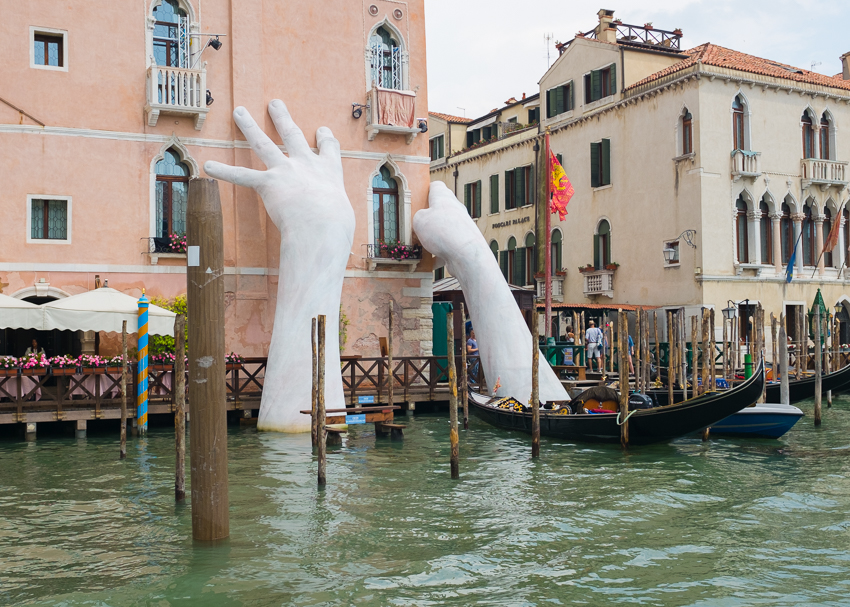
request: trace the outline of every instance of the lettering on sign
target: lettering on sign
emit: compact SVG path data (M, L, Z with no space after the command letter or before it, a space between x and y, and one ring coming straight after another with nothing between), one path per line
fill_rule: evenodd
M353 424L366 424L366 414L355 414L353 415L346 415L346 424L352 425Z
M513 220L495 223L491 226L493 229L511 226L525 223L530 222L531 218L528 216L520 218L513 219Z
M361 404L374 404L375 402L375 397L376 396L373 395L369 396L359 396L358 399L358 403Z

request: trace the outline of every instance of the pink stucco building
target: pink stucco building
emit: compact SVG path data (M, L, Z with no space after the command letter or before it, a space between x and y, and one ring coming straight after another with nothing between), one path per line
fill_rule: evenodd
M233 107L244 105L276 143L281 143L265 107L271 99L282 98L313 146L317 127L329 126L341 143L347 192L355 212L357 226L343 293L342 310L348 321L345 354L379 355L378 337L386 336L386 305L391 297L398 304L397 339L404 355L431 354L431 259L398 261L381 257L379 241L417 244L410 228L413 214L428 203L429 156L420 118L427 118L424 0L384 0L303 2L294 0L146 0L132 3L28 1L0 0L0 82L4 83L0 97L0 292L20 298L58 298L95 288L95 276L127 294L172 298L186 292L185 254L174 251L170 237L184 233L187 180L203 174L205 160L263 169L231 118ZM254 191L222 182L220 188L225 224L227 349L253 356L266 355L275 311L280 236ZM92 348L94 336L46 336L48 354L59 354L63 348ZM29 335L0 330L0 348L18 356ZM101 347L109 348L109 337L101 336Z

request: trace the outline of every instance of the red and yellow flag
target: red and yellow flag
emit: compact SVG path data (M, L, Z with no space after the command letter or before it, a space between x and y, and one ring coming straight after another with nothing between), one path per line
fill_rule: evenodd
M822 255L833 250L838 244L840 222L840 214L837 218L833 219L832 226L823 247L821 254Z
M574 189L558 159L550 149L549 152L550 194L551 192L550 213L558 213L560 220L564 220L567 214L566 207L574 193Z

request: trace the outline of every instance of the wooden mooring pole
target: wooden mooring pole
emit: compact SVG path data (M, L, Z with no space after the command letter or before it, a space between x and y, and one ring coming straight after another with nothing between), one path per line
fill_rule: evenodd
M185 501L185 435L186 423L185 398L186 388L185 381L186 377L185 366L185 325L186 317L182 314L178 314L175 320L175 345L174 388L175 410L174 414L176 459L175 470L175 501L180 502Z
M127 325L126 319L122 324L122 364L121 387L121 402L120 425L120 436L119 459L126 459L127 421L127 386L128 368Z
M317 403L317 394L318 374L317 351L316 337L317 327L317 321L314 317L311 322L312 369L311 411L311 443L314 449L318 443Z
M822 342L820 306L815 304L814 328L815 340L814 365L815 379L814 412L814 426L820 426L822 422L821 416L822 412L822 359L821 352Z
M224 288L223 221L217 180L203 178L190 180L187 210L187 239L189 248L198 247L198 263L187 266L187 290L189 325L189 340L192 345L190 365L189 401L191 421L191 498L193 539L203 541L221 540L229 536L228 460L227 450Z
M454 331L453 312L447 312L446 320L447 326L447 348L448 376L450 391L450 397L449 401L450 411L450 457L451 479L459 479L459 444L457 407L458 403L457 377L456 373L454 353L455 346L454 341Z
M316 405L317 449L317 479L319 487L324 487L326 483L326 452L327 440L325 394L325 341L326 315L319 315L317 322L317 362Z
M788 374L789 368L788 353L787 332L785 326L787 320L785 315L781 313L779 324L778 338L780 385L780 400L782 404L790 405L789 379Z
M463 417L463 427L465 430L469 428L468 419L468 376L467 347L466 343L467 339L465 328L466 327L465 314L465 307L462 301L460 307L461 321L463 328L462 333L463 337L461 345L461 363L460 386L460 396L462 405ZM536 315L536 311L533 313Z
M532 388L531 398L532 418L532 458L539 458L540 446L540 428L539 405L539 347L538 343L539 327L539 315L535 309L532 315Z
M621 445L626 448L629 442L628 419L629 379L628 356L628 319L625 311L618 309L618 341L619 359L618 363L619 369L619 385L620 393L618 422L620 425L620 431Z
M388 335L387 348L388 382L387 386L388 398L388 403L391 407L394 406L394 390L393 335L393 314L394 308L392 299L389 300L388 307Z
M668 350L668 404L674 404L674 389L676 374L676 361L674 336L673 315L672 311L667 310L667 328Z

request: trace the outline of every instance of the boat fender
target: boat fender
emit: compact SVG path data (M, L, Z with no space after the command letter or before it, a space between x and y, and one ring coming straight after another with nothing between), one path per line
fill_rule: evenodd
M635 410L630 411L628 414L622 422L620 422L620 418L621 414L619 411L617 414L617 425L620 426L627 422L630 417L637 411Z
M653 399L644 394L635 393L631 395L628 400L628 409L631 411L635 410L650 409L654 408Z

